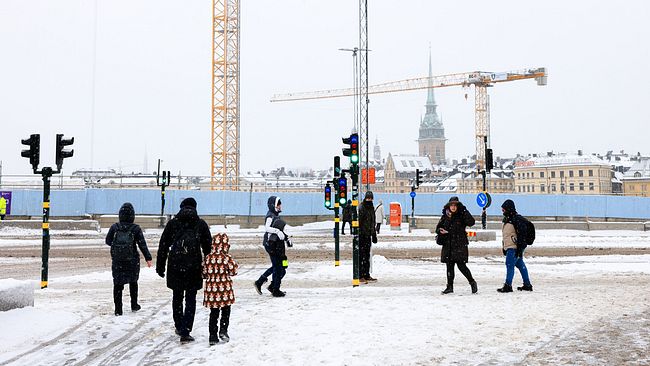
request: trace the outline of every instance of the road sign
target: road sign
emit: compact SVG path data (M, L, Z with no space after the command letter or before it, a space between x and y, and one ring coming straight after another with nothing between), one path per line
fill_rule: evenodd
M414 191L410 192L410 196L411 198L415 198L416 197L416 193L417 192Z
M488 208L491 204L491 196L486 192L480 192L477 196L476 200L477 204L480 208Z

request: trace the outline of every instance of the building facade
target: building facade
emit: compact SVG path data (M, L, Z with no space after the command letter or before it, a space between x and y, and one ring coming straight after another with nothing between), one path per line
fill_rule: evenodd
M611 166L606 162L591 155L555 155L542 157L533 157L525 161L517 162L514 169L515 193L548 194L566 194L587 195L612 194L612 182L613 172Z
M425 176L429 175L432 170L432 166L428 157L405 155L391 155L389 152L384 171L384 192L389 193L405 193L410 192L412 181L415 177L416 169L419 169Z
M418 143L419 156L427 157L433 165L444 165L446 161L446 141L442 121L437 111L437 106L431 81L429 81L429 85L427 99L425 106L426 110L425 114L420 123ZM429 77L432 77L431 54L429 56Z
M623 176L621 180L623 187L623 194L627 196L633 196L650 197L650 159L641 159L641 160L632 165L628 171Z
M515 187L514 172L507 170L494 170L487 176L486 183L487 192L492 193L515 193ZM457 191L456 193L478 193L483 191L483 179L482 175L475 171L468 173L460 173L455 175Z

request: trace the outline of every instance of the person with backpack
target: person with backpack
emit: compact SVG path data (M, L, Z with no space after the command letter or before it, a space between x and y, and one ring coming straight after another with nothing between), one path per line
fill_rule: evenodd
M443 213L436 228L437 237L436 242L442 246L441 253L441 262L446 264L447 285L441 294L446 294L453 293L453 286L455 275L455 265L460 271L466 278L470 285L472 293L478 292L477 284L466 264L468 261L468 242L466 228L475 225L475 220L471 214L455 195L449 201L443 208Z
M506 257L506 277L505 282L502 288L497 289L498 292L503 293L513 292L512 285L515 266L519 271L523 280L523 286L516 288L520 291L534 291L532 287L526 266L524 262L524 252L527 246L533 244L535 237L535 232L534 225L524 217L518 214L516 210L514 201L508 199L502 205L503 218L502 237L503 253Z
M268 277L272 275L272 279L271 283L267 288L273 297L283 297L287 294L280 289L282 279L286 273L286 269L285 241L288 247L292 246L284 230L285 225L284 221L280 219L279 215L282 210L282 203L279 197L274 196L270 196L267 202L268 210L265 220L265 232L263 238L263 246L269 255L271 262L271 267L266 270L254 283L254 287L258 294L262 295L261 286L268 281Z
M180 205L180 209L176 216L167 223L161 236L157 255L156 270L159 276L164 278L167 269L167 277L166 281L167 287L173 291L172 304L173 317L177 335L180 335L180 343L187 343L195 340L190 334L192 330L196 308L196 293L203 287L202 266L204 257L211 252L212 244L212 237L207 223L198 216L196 208L197 204L196 200L190 197L183 200ZM185 300L185 306L183 309L183 300Z
M137 248L141 251L144 257L148 267L152 267L152 257L149 251L140 226L134 223L135 215L135 210L131 203L126 202L121 207L118 214L119 222L112 225L109 230L105 240L106 244L111 248L110 250L112 262L113 292L113 297L115 308L113 313L117 316L123 315L122 295L125 284L129 284L129 288L131 304L131 309L134 313L142 308L138 303L138 283L140 267L140 258Z
M372 191L367 191L362 202L359 206L358 220L359 224L359 282L362 284L366 284L370 282L375 282L378 280L370 276L370 271L371 249L373 243L377 244L376 224L375 211L373 203L374 196Z
M380 199L378 205L375 209L376 232L376 234L380 234L380 228L384 221L385 217L384 211L383 200Z
M350 201L349 201L343 206L342 219L341 234L345 236L345 224L348 223L348 227L351 232L352 228L351 226L352 222L352 207Z
M238 264L229 253L230 245L228 236L225 234L217 234L213 236L212 245L212 251L204 259L202 274L205 281L203 305L210 309L209 326L209 344L214 345L220 342L227 343L230 339L228 333L228 329L231 311L231 305L235 303L233 284L231 277L237 275ZM221 312L221 319L218 318Z

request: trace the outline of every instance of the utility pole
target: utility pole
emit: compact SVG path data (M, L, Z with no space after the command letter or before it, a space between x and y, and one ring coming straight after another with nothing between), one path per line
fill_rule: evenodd
M165 188L170 185L171 179L171 171L163 171L162 178L162 182L160 179L160 167L161 159L158 159L158 165L156 178L157 186L161 187L161 208L159 228L163 228L165 225L165 218L164 214L165 200Z

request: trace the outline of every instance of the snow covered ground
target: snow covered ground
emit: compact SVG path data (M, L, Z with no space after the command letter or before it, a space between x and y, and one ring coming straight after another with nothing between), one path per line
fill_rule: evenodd
M251 285L265 266L243 266L235 280L237 302L233 307L230 329L231 343L208 347L208 311L199 305L193 332L197 342L181 346L173 330L169 290L151 268L142 268L140 282L142 311L118 317L112 316L111 272L98 272L50 279L50 289L36 291L34 307L0 313L0 364L25 365L185 365L208 364L231 365L312 365L317 364L352 365L439 364L443 365L564 364L650 364L650 255L613 256L539 257L528 259L528 265L535 291L531 293L498 294L495 290L502 283L505 270L502 257L472 258L469 266L479 283L479 294L472 295L463 275L457 274L455 294L440 295L445 282L443 264L424 261L402 261L375 256L373 274L380 282L351 288L351 263L345 262L338 268L324 262L290 263L284 287L288 295L281 299L258 295ZM514 284L521 283L517 273Z

